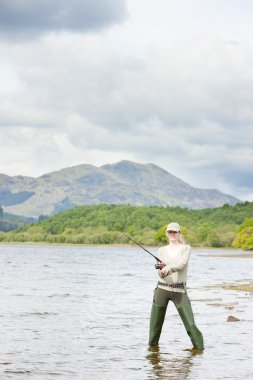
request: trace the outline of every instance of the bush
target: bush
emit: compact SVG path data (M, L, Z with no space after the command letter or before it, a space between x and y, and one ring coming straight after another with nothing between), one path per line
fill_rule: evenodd
M240 231L233 242L232 246L235 248L240 248L246 250L253 250L253 226L249 226L251 227L247 227Z
M234 224L227 224L217 229L217 235L219 239L220 245L222 247L231 247L234 240L236 236L239 229L239 226L238 226Z
M221 245L218 237L215 231L213 230L209 231L208 233L206 242L209 247L220 247Z
M45 234L43 233L37 233L30 235L30 241L35 242L41 242L45 241Z
M253 218L247 218L241 225L239 229L239 232L235 238L232 244L233 248L241 248L247 250L252 250L253 248Z
M168 241L166 235L166 231L167 225L168 224L164 225L159 229L155 232L154 237L154 242L158 244L166 244Z

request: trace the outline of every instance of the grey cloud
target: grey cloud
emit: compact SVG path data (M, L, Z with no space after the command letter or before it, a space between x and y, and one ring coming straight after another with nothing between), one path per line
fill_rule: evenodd
M233 162L229 160L226 163L223 159L219 164L215 163L210 164L206 163L203 167L197 168L195 170L191 170L191 174L194 178L194 182L193 184L199 187L212 188L217 188L224 192L235 196L242 200L253 200L253 187L252 164L253 164L252 160L247 164L245 161L241 162L240 166L235 166Z
M99 30L114 23L121 22L126 16L126 9L125 0L0 0L0 34L6 36L17 37L21 34L21 37L27 36L32 37L44 32L61 30L82 31Z
M215 169L217 174L226 182L232 184L235 192L236 192L241 188L250 189L252 192L253 186L253 157L247 162L238 160L237 165L233 162L221 162L219 166L216 165L214 169Z
M205 41L200 41L189 50L183 47L175 52L162 51L158 54L151 54L141 58L120 56L109 52L105 44L101 43L97 36L88 39L75 35L75 44L70 37L66 42L62 36L50 36L39 43L24 46L2 46L2 53L16 64L18 79L21 84L8 95L9 105L18 104L18 108L5 107L2 101L0 108L0 118L3 126L11 123L39 127L37 133L42 134L43 125L48 126L52 123L52 135L56 135L58 140L70 145L74 151L78 151L82 157L89 152L95 156L98 152L123 158L132 154L136 161L141 160L156 163L194 186L219 189L238 196L242 192L249 194L252 190L251 173L252 163L252 131L253 115L252 50L247 53L237 46L227 51L220 42L215 41L211 48L205 47L207 53L200 61L199 51L204 51ZM212 66L207 65L212 57ZM59 153L59 161L63 159ZM6 95L1 100L6 101Z
M207 67L212 52L211 48L199 64L199 72L195 70L196 63L199 59L199 53L204 42L198 43L192 47L191 51L182 49L174 53L163 52L156 56L150 56L140 59L132 57L125 58L116 54L111 55L107 49L95 40L90 43L82 40L77 44L70 43L66 45L59 39L40 47L34 46L30 53L27 49L17 50L16 54L7 50L6 54L13 54L13 60L20 61L19 76L20 80L33 90L33 99L40 96L39 102L41 107L44 100L47 106L49 100L56 100L64 112L76 112L83 115L93 123L112 129L128 128L136 130L136 125L143 125L153 119L160 120L162 125L182 130L182 136L186 136L193 141L202 143L204 137L209 137L209 143L220 144L235 137L235 131L246 125L251 126L253 121L253 114L252 109L253 99L252 90L253 86L250 59L237 63L233 52L223 52L225 62L231 62L228 69L224 68L223 57L216 59L211 68ZM242 140L248 144L250 140L238 132L235 143ZM215 46L218 52L223 46L217 42ZM202 133L203 129L207 130L205 136ZM27 57L20 60L20 55ZM239 56L244 54L238 52Z

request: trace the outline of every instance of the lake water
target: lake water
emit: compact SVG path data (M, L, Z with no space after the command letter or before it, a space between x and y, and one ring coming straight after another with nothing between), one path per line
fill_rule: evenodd
M0 245L1 274L0 279L1 298L0 315L1 330L0 351L0 379L30 379L34 380L97 379L175 380L212 379L253 379L253 324L253 293L223 290L221 285L251 280L253 265L253 259L208 257L208 250L193 250L189 266L188 291L191 300L196 322L204 336L206 349L199 355L186 350L192 346L173 304L169 305L160 341L159 349L149 349L147 344L150 313L153 293L157 280L157 274L154 268L155 260L139 248L119 247L25 246ZM240 322L226 322L229 314L239 318ZM157 249L151 248L152 252L156 254Z

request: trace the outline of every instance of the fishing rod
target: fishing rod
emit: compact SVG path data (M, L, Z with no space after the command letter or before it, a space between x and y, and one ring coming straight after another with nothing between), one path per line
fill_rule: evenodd
M149 251L133 239L129 236L122 232L119 232L123 235L132 241L141 248L157 260L157 262L162 263L162 260L161 260L156 256ZM155 266L156 269L160 269L160 265L157 263Z

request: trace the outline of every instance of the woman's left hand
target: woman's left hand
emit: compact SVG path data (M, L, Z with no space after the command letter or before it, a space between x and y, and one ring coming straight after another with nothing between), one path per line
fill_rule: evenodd
M167 267L165 267L161 269L161 273L162 277L166 277L167 276L169 272L169 268Z

